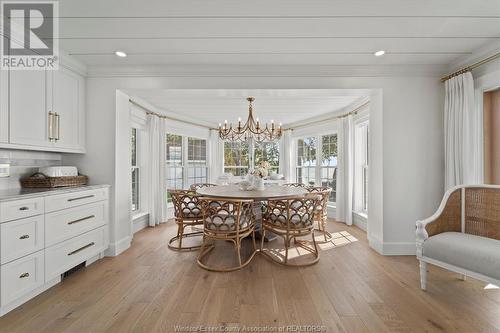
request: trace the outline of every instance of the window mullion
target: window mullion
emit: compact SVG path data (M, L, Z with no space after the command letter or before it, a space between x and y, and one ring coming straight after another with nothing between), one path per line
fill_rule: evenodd
M188 181L188 162L187 164L188 158L188 141L187 137L183 136L182 137L182 141L181 146L182 144L181 150L182 152L181 167L183 171L182 173L183 175L183 187L184 189L187 185Z
M315 182L316 186L320 186L321 184L321 173L322 153L322 136L319 136L315 139L317 139L317 146L316 159L315 178Z

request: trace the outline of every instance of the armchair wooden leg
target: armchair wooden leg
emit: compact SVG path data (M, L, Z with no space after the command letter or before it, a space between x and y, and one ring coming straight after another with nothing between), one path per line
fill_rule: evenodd
M420 261L420 275L421 289L425 291L426 290L427 280L427 263L421 260Z

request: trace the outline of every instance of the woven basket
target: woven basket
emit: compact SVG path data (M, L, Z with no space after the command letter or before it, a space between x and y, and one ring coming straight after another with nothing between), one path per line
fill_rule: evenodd
M57 187L80 186L88 184L88 177L84 175L73 176L57 177L49 177L41 173L36 173L28 177L21 179L21 183L22 187L29 188L53 188Z

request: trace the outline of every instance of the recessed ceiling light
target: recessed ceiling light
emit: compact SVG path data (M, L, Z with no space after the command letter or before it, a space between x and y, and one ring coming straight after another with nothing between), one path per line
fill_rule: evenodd
M125 52L121 51L116 51L115 54L116 56L121 57L126 57L127 55Z
M377 51L373 54L378 57L379 56L381 56L385 54L385 51L384 50L381 50Z

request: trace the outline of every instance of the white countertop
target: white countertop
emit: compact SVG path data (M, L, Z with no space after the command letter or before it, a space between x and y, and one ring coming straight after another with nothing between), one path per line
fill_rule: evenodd
M95 189L107 187L110 187L110 185L88 185L84 186L65 187L53 188L16 188L0 190L0 201L8 201L13 200L24 199L34 197L41 197L59 194L67 193L76 192Z

